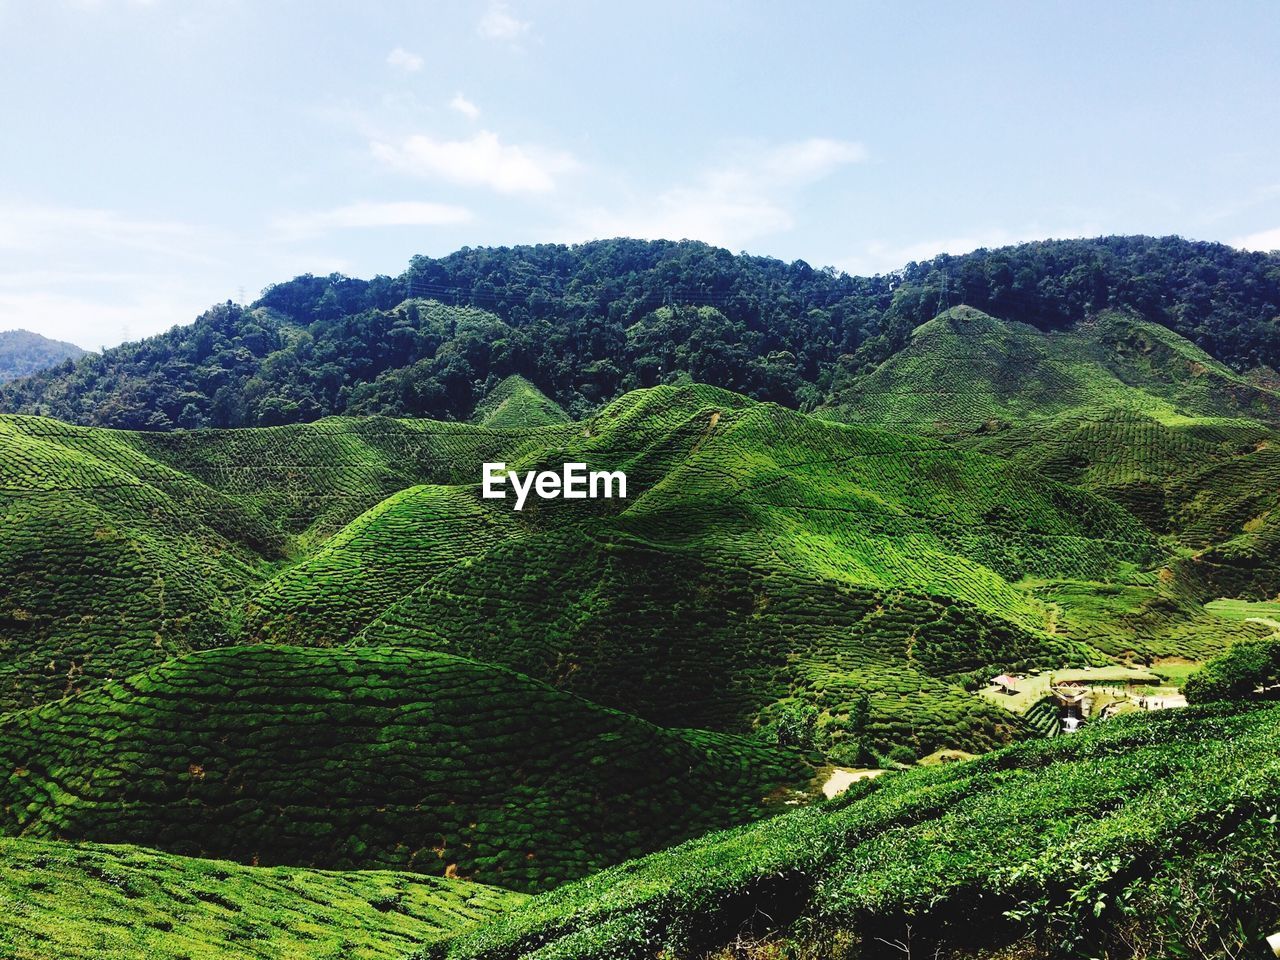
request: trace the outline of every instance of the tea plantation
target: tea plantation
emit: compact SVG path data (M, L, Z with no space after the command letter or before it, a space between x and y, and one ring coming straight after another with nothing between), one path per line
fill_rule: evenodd
M1280 922L1280 757L1276 753L1280 708L1220 706L1109 720L1071 736L1006 748L975 760L894 773L863 783L838 799L736 830L714 834L562 887L420 956L456 960L637 960L655 957L801 956L824 959L916 956L965 957L1075 957L1252 956Z
M666 386L629 393L578 424L561 423L526 381L501 384L490 413L506 408L500 429L468 424L345 418L265 429L138 433L72 427L39 418L0 418L0 506L5 512L0 558L12 586L0 602L0 639L11 652L0 667L0 704L21 708L125 676L189 651L261 641L311 646L394 645L439 650L499 664L659 724L743 733L778 720L780 710L814 711L812 746L845 763L899 746L919 757L941 747L988 749L1032 732L1018 718L965 690L998 671L1170 657L1204 659L1260 629L1206 613L1201 605L1225 589L1268 589L1274 456L1265 427L1249 421L1215 435L1221 445L1252 444L1252 454L1213 465L1200 441L1166 459L1225 475L1217 487L1238 492L1195 509L1205 498L1191 491L1167 523L1153 523L1103 468L1074 472L1015 444L982 452L933 437L823 420L698 384ZM628 500L531 500L524 510L478 496L482 463L496 460L525 471L573 460L628 473ZM1220 573L1248 568L1248 581ZM1094 459L1112 463L1101 441Z
M1016 713L977 693L995 673L1117 664L1189 667L1275 631L1268 603L1280 594L1280 403L1271 388L1228 369L1171 332L1116 313L1052 333L957 308L920 327L908 347L873 370L839 382L834 402L815 416L688 381L629 392L576 422L519 376L493 386L469 423L344 417L270 428L147 433L76 427L37 417L0 417L0 832L0 955L141 957L720 958L897 956L908 938L921 955L1120 956L1135 936L1161 949L1192 936L1247 942L1276 915L1277 709L1203 706L1175 715L1095 723L1065 738L1048 701ZM482 463L536 471L572 461L627 473L627 499L529 499L524 509L479 495ZM972 762L893 772L810 808L817 766L899 766L946 748L990 753ZM1219 870L1252 879L1224 890Z
M339 873L295 868L251 868L228 862L180 857L128 846L106 846L0 838L0 954L13 960L266 960L397 960L411 951L465 929L526 899L518 893L463 881L381 871Z
M7 716L0 723L0 831L10 836L139 843L186 855L228 858L259 865L284 864L347 869L377 867L474 878L521 890L542 888L705 831L760 816L766 795L784 783L806 780L810 773L794 754L755 741L699 731L666 730L592 704L500 668L439 654L383 649L345 651L258 645L193 654L69 699Z

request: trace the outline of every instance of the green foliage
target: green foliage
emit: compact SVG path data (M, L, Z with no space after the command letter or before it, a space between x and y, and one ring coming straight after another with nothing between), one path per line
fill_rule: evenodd
M347 643L425 647L495 662L662 725L746 732L778 701L795 698L824 717L818 749L867 754L901 744L921 756L941 748L988 749L1032 732L1019 718L964 689L998 671L1082 665L1102 651L1202 657L1262 628L1207 615L1192 592L1163 582L1158 566L1167 561L1153 533L1108 500L1042 478L1038 471L932 440L824 421L712 388L689 384L631 393L581 423L495 430L466 424L346 418L261 430L131 433L76 428L37 418L0 419L0 504L7 512L0 557L13 585L0 607L16 655L0 667L9 706L28 705L133 672L188 650L259 640L326 646ZM534 501L523 511L476 496L481 464L495 459L523 468L575 459L629 473L628 501ZM861 703L870 709L853 733L848 720Z
M5 838L0 839L0 954L11 960L260 960L398 959L409 951L457 933L526 899L520 894L468 882L381 871L338 873L295 868L251 868L228 862L187 858L126 846L103 846Z
M519 375L512 375L487 392L483 401L478 404L471 418L472 422L491 429L507 429L557 425L567 423L569 418L562 408L546 397L531 383Z
M1027 244L910 264L894 274L867 278L730 252L700 243L614 239L584 244L465 249L441 259L416 257L399 278L300 277L268 288L251 308L220 304L187 326L0 389L0 410L48 415L83 424L161 430L199 425L238 426L308 422L327 415L380 413L464 420L503 379L519 374L576 417L632 388L677 382L681 374L782 404L809 408L829 399L833 383L869 370L908 343L914 330L953 303L963 303L1010 321L1056 330L1108 309L1126 310L1177 332L1235 370L1280 365L1280 272L1274 256L1174 238L1111 237Z
M1238 923L1256 931L1280 923L1280 905L1265 880L1277 861L1276 811L1280 808L1280 764L1273 746L1280 729L1280 709L1236 710L1195 708L1097 723L1077 734L1005 749L974 760L887 774L831 802L743 828L711 835L560 888L457 939L446 953L451 960L538 960L701 955L724 945L779 935L830 943L837 932L872 956L894 955L881 944L910 937L913 949L929 956L1019 946L1018 956L1134 957L1132 938L1174 929L1222 931L1235 940ZM1256 878L1246 868L1236 884L1210 870L1214 861L1264 868ZM1180 902L1194 899L1194 913L1148 915L1143 908Z
M230 858L243 862L349 869L375 867L471 877L517 889L540 889L707 830L758 817L772 788L810 776L793 755L748 739L699 731L665 730L592 704L500 668L439 654L387 649L321 650L275 646L227 648L190 655L87 693L0 719L0 815L0 833L33 837L141 843L186 855Z
M1189 703L1207 703L1220 700L1252 699L1261 695L1260 691L1280 686L1280 634L1266 638L1238 643L1220 656L1210 661L1198 672L1189 677L1183 688Z

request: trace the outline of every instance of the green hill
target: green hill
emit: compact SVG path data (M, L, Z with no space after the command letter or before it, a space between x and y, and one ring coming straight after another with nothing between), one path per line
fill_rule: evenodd
M0 832L11 836L138 843L186 855L228 858L242 862L350 869L376 867L469 877L520 889L542 888L702 832L759 816L769 791L812 775L791 753L750 740L699 731L667 730L597 706L506 670L445 655L399 650L317 650L278 646L229 648L190 655L87 693L0 719L0 767L7 771L0 793Z
M1067 330L1047 331L995 319L968 308L956 308L916 329L910 344L871 373L853 380L824 415L916 433L945 436L960 446L1006 458L1043 475L1097 492L1124 506L1157 533L1172 535L1184 551L1176 571L1200 598L1244 594L1263 600L1280 590L1280 512L1280 394L1237 374L1170 330L1123 315L1106 314Z
M978 431L992 433L1044 418L1057 418L1119 408L1169 424L1191 417L1248 418L1280 424L1280 394L1258 386L1166 328L1121 314L1105 313L1066 329L1043 330L1028 324L998 319L969 307L955 307L915 329L908 344L874 370L849 382L831 401L831 413L843 419L914 432L924 429L941 435L962 435Z
M318 646L391 644L439 650L505 666L659 724L744 732L796 710L813 713L813 745L846 763L898 745L922 755L942 747L989 748L1027 734L1018 717L965 690L996 672L1161 656L1206 657L1259 628L1205 613L1204 560L1168 543L1110 500L1046 478L1042 466L966 451L938 440L818 419L710 387L689 384L632 392L581 423L497 430L466 424L347 418L258 430L133 433L76 428L37 418L4 418L0 496L7 518L0 556L16 587L0 603L6 696L13 707L42 702L196 649L260 641ZM524 510L478 496L482 463L499 460L521 471L573 460L628 473L627 500L531 500Z
M40 418L0 418L0 564L8 587L0 596L0 705L25 705L62 695L111 676L123 676L177 653L229 642L239 635L246 594L264 585L273 572L312 554L349 522L414 483L472 483L485 459L516 459L528 444L546 445L535 430L528 437L463 425L372 419L339 419L306 426L260 430L151 434L79 428Z
M10 960L235 960L311 960L340 957L355 960L394 960L523 902L519 893L462 881L381 871L339 873L295 868L263 868L164 854L136 847L72 844L0 837L0 911L0 953Z
M688 957L784 956L885 958L910 955L996 958L1182 956L1188 944L1212 944L1191 956L1253 956L1280 922L1277 813L1280 808L1280 762L1273 747L1280 730L1280 708L1242 709L1222 705L1098 723L1075 735L1011 748L971 761L881 776L836 800L732 831L714 834L548 893L425 956L455 960L638 960L655 956Z
M492 429L526 428L567 423L570 418L560 406L548 398L524 377L513 375L500 382L477 406L470 421Z

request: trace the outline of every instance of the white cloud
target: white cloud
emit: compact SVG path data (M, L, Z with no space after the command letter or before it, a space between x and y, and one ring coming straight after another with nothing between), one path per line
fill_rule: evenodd
M374 157L395 170L418 176L439 178L467 185L485 186L503 193L546 193L555 189L555 177L579 167L572 156L566 153L538 148L503 144L495 133L482 131L469 139L443 142L424 135L410 136L397 145L376 141L370 145Z
M226 256L236 250L232 238L220 232L177 221L126 217L107 209L0 203L0 328L20 327L93 349L125 339L142 337L191 320L210 304L233 294L235 289L212 278L226 275Z
M277 219L275 226L286 236L294 239L321 234L333 229L368 228L403 226L431 226L454 225L471 221L472 213L467 208L455 205L414 201L361 202L319 212Z
M460 92L455 94L448 104L450 108L462 114L471 120L476 120L480 114L480 109Z
M868 155L865 147L860 143L823 138L811 138L806 140L782 145L766 153L761 164L761 174L776 180L795 183L812 182L827 176L841 166L865 161Z
M477 29L482 36L495 40L514 42L529 31L531 23L517 18L506 3L493 2L478 22Z
M408 73L420 71L424 65L423 57L396 46L387 56L386 63L393 68Z
M1268 252L1280 250L1280 227L1268 230L1262 231L1243 236L1229 241L1229 245L1245 250L1252 251Z
M199 261L205 258L198 250L201 231L181 222L127 218L108 210L94 208L56 207L18 204L0 207L0 249L33 253L44 251L55 256L64 256L64 244L87 245L93 244L180 257Z
M859 143L817 137L770 147L741 146L735 158L704 173L695 183L666 188L654 197L638 198L618 208L587 208L573 213L563 231L568 240L622 235L645 239L698 239L737 250L755 238L785 232L796 226L792 206L797 193L806 186L836 172L839 168L865 160L867 151Z
M104 209L0 202L0 329L23 328L93 349L155 334L178 324L190 323L211 304L231 298L253 299L264 284L304 272L348 271L351 267L320 250L293 249L279 231L213 229L179 221L129 217ZM349 220L359 220L360 209L343 215Z

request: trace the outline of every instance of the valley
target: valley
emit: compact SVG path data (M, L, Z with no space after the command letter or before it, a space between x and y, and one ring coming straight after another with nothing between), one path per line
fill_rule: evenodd
M21 959L45 957L55 914L66 957L393 957L401 960L772 957L779 943L817 960L889 956L904 937L960 957L1053 957L1055 937L1110 946L1137 935L1162 943L1225 923L1262 925L1272 915L1279 782L1266 657L1280 629L1280 396L1264 370L1239 371L1162 323L1114 306L1051 327L955 305L913 326L875 363L833 358L811 403L778 403L769 389L701 382L686 369L588 401L582 384L550 394L523 373L472 378L464 416L417 417L387 398L436 395L392 366L350 389L337 414L246 425L79 425L63 414L90 367L44 379L47 400L12 402L0 420L0 910L0 946ZM363 311L360 322L469 336L502 321L482 310L410 298ZM279 290L251 309L215 317L227 342L270 329L299 343ZM1213 660L1211 691L1234 690L1234 705L1179 693ZM1214 863L1257 878L1222 900ZM84 361L108 380L123 354ZM148 344L159 356L182 340L177 331ZM174 370L162 361L149 374L155 390ZM1184 899L1191 888L1215 890L1213 903ZM39 390L36 377L0 397Z

